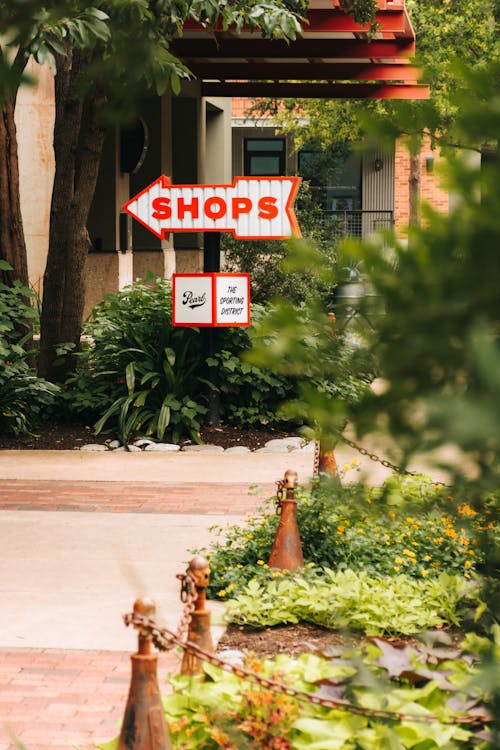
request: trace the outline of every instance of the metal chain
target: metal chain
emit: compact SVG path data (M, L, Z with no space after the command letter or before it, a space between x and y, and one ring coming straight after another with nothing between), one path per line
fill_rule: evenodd
M371 452L342 435L339 435L341 441L357 451L362 455L367 457L373 461L379 463L383 466L403 475L413 476L417 476L419 473L403 469L396 465L385 459L380 458L377 454Z
M319 476L320 453L320 440L315 440L314 454L313 473L313 477Z
M276 515L280 515L282 507L282 502L284 494L284 484L285 484L284 480L278 480L274 483L277 485L276 498Z
M176 645L195 656L243 679L277 693L284 694L297 700L328 708L336 709L354 714L393 721L436 722L453 725L459 724L480 725L485 723L479 716L458 715L445 720L431 714L423 715L417 715L379 709L370 709L353 704L346 700L321 697L283 684L273 679L262 677L254 672L231 664L201 648L191 641L184 642L176 635L164 628L159 628L153 619L137 613L131 613L124 616L124 621L127 626L131 625L151 638L156 648L161 651L169 651Z

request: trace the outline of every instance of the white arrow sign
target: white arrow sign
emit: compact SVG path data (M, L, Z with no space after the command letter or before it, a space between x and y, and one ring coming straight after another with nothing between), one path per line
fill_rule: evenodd
M284 239L292 236L301 237L293 206L302 179L298 177L236 177L232 185L172 185L168 177L162 175L124 205L123 209L161 239L170 232L187 232L208 231L231 232L236 239Z

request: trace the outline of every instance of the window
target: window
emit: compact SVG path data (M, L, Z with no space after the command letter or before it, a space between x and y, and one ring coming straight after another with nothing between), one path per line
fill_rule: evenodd
M286 174L285 151L285 139L253 139L247 138L244 143L244 174L248 176L281 176Z

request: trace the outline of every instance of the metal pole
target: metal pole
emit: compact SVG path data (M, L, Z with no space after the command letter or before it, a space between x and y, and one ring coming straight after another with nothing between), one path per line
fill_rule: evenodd
M203 269L205 273L215 273L220 271L220 245L221 237L220 232L204 232L204 260ZM209 387L208 392L208 421L210 426L215 427L219 426L220 422L220 398L219 393L216 389L218 385L214 367L208 367L207 381L212 384L215 388ZM205 349L207 358L213 357L219 349L218 332L216 328L209 327L205 329Z

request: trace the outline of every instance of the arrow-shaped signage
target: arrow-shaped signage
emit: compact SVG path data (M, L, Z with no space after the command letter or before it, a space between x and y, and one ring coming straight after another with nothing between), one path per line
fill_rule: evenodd
M231 232L236 239L283 239L301 235L293 207L300 183L301 177L236 177L232 185L172 185L168 177L162 175L124 205L123 209L161 239L170 232Z

